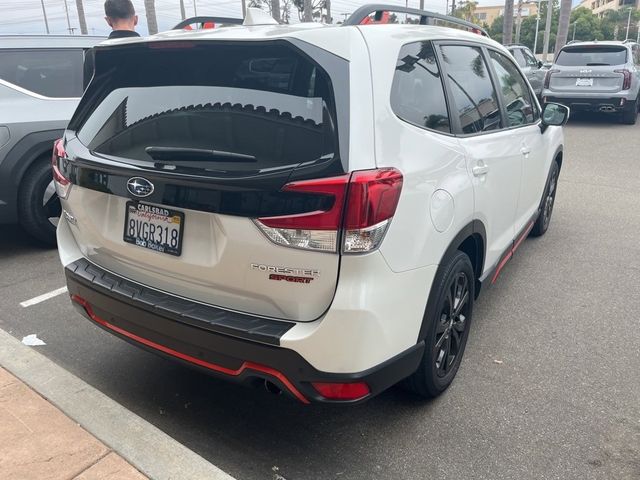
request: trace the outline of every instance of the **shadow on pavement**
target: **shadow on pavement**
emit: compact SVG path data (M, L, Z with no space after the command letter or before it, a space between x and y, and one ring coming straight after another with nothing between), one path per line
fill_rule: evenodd
M18 225L0 225L0 259L20 255L24 255L32 253L53 250L55 247L48 246L38 241L30 236Z

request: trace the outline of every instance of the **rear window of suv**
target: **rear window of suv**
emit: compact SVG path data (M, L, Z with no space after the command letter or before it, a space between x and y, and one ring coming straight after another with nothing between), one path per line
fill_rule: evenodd
M0 79L4 80L27 90L44 96L57 98L74 97L80 97L83 92L83 84L82 79L83 53L82 49L27 49L23 50L0 50Z
M562 66L604 66L625 64L627 60L627 48L622 46L582 46L580 47L572 47L563 49L559 53L555 63Z
M156 43L100 50L96 54L96 70L91 101L91 110L78 132L78 139L93 152L124 162L164 163L176 164L183 168L206 168L216 173L253 174L294 168L298 166L331 163L338 159L336 118L332 83L327 73L309 57L285 41L256 43L172 42L166 45Z

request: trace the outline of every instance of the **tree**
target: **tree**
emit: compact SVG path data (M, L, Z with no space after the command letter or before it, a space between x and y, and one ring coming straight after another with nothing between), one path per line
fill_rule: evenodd
M567 43L567 38L568 34L571 10L572 0L561 0L560 5L559 21L558 26L554 51L556 52Z
M458 18L460 18L470 22L479 23L475 13L478 3L478 2L471 0L460 3L456 9L453 15Z
M313 18L321 18L322 14L321 13L325 6L325 0L292 0L293 4L298 11L299 20L304 21L313 21ZM311 13L308 19L304 19L304 5L308 1Z
M144 0L145 12L147 19L148 31L150 35L158 33L157 19L156 15L155 4L155 0Z
M289 24L290 20L291 6L294 0L251 0L248 7L259 8L268 12L273 18L282 23Z
M86 35L88 34L88 32L85 15L84 9L83 0L76 0L76 5L80 26L81 34Z
M512 44L513 27L514 1L512 0L505 0L505 4L503 26L503 33L502 35L504 44Z

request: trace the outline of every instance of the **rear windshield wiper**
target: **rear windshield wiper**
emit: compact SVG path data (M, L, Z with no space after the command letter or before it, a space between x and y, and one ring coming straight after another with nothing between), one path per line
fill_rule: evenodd
M154 160L171 162L171 163L195 161L218 161L223 162L227 161L236 162L256 162L256 156L219 150L195 148L173 147L150 146L145 148L145 152Z

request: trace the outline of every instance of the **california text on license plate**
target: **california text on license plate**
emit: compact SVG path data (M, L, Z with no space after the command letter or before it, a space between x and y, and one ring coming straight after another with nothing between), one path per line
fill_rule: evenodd
M166 208L138 202L129 201L126 205L124 231L123 237L124 241L132 244L159 252L177 256L181 256L183 230L184 226L184 213Z

